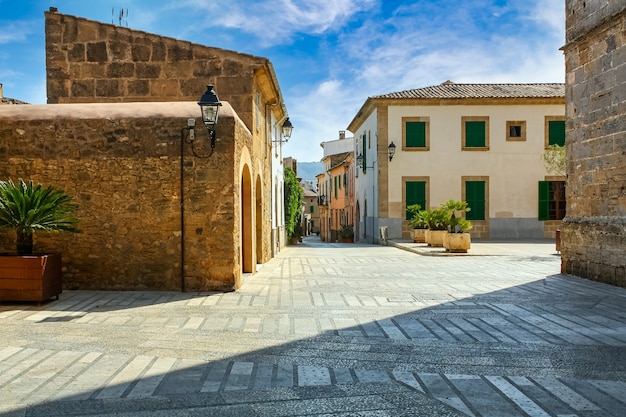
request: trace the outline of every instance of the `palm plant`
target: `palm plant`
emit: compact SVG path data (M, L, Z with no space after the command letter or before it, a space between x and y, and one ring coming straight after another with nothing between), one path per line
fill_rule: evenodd
M442 209L446 210L449 214L449 218L448 231L451 233L462 233L471 229L472 225L470 221L463 217L464 213L469 212L470 208L466 201L461 201L449 200L441 205Z
M78 220L73 214L78 207L72 203L72 198L59 189L49 186L45 188L40 184L34 185L33 180L26 182L21 179L15 185L12 180L0 181L0 228L15 229L17 236L16 243L18 255L30 255L33 251L33 232L38 231L63 231L78 232L75 226Z

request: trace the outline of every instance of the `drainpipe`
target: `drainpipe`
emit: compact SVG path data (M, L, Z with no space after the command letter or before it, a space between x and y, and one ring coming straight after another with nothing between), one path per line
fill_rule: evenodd
M185 140L188 136L192 140L194 134L195 119L190 118L187 122L189 126L181 129L180 146L180 216L181 238L180 275L181 283L180 281L181 292L186 292L185 279L185 213L184 200L185 196L184 191L184 148Z

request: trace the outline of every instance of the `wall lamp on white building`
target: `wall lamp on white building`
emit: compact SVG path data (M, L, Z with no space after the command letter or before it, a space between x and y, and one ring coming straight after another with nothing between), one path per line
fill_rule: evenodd
M396 146L393 141L392 141L388 147L388 151L389 161L391 162L395 154L396 148Z
M285 142L287 142L291 136L293 128L293 126L288 117L287 117L282 126L282 132L284 139L285 137Z
M203 94L198 103L201 109L202 120L206 127L209 133L211 142L211 148L215 148L215 125L217 124L219 107L222 106L214 89L213 90L213 85L209 84L205 93Z

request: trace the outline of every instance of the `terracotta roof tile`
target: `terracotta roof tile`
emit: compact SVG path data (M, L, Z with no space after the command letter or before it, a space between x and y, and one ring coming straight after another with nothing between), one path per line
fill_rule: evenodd
M459 84L449 81L447 81L439 85L396 92L375 96L372 98L397 99L452 99L475 98L555 98L564 97L565 93L565 84L560 83L530 84Z

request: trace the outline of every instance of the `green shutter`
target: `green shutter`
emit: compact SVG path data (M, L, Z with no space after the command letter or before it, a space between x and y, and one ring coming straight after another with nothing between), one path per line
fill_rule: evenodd
M486 147L486 125L485 121L466 121L465 129L466 133L466 140L465 147Z
M366 173L367 167L367 135L365 133L363 134L362 147L363 165L362 167L363 173Z
M565 121L549 121L548 126L549 124L549 145L554 145L565 146Z
M426 147L426 122L406 122L406 147Z
M486 202L485 181L466 181L465 185L466 187L466 200L471 210L465 214L468 220L486 220Z
M538 220L550 220L550 181L539 181L538 196Z
M334 189L335 199L339 198L338 197L338 184L337 186L338 180L337 182L338 177L336 175L334 178Z
M408 181L405 185L406 205L407 207L411 205L418 204L423 208L421 209L426 209L426 182L420 181ZM405 211L405 219L410 220L412 216L411 212Z

